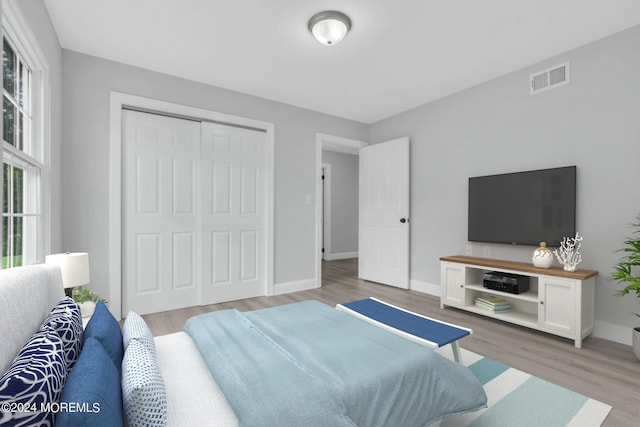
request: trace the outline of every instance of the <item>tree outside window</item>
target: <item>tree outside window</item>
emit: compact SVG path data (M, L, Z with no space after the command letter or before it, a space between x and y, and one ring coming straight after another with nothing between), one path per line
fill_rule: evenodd
M34 156L34 142L31 138L32 134L32 126L31 105L32 101L31 86L32 72L5 32L3 36L3 143L2 158L3 162L2 175L3 186L2 195L2 258L1 269L37 262L40 255L41 249L40 177L42 165Z

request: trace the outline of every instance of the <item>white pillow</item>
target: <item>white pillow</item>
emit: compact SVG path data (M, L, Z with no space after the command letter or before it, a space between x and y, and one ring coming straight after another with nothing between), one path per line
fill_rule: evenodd
M130 427L156 426L165 426L167 421L167 402L165 385L160 371L157 365L155 358L144 344L137 340L133 339L128 342L122 364L122 395L126 418Z
M155 341L149 327L141 316L134 312L130 311L127 316L123 325L123 344L125 351L127 348L130 340L134 339L140 341L149 351L155 360L156 354Z

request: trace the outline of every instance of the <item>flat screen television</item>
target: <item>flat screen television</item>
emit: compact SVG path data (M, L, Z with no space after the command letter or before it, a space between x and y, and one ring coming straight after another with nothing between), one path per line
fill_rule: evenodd
M469 178L468 229L468 240L476 242L504 243L537 246L542 240L549 246L559 246L564 237L575 237L576 201L576 166L565 167Z

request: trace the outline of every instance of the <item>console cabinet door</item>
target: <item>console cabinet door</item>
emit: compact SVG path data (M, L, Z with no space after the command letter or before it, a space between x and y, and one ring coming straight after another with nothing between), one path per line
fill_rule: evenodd
M576 281L546 276L540 276L539 281L539 311L538 313L540 329L552 333L569 338L574 338L576 330L576 315L578 308L576 298Z
M444 262L441 265L441 285L442 289L441 306L445 305L456 306L460 307L464 305L464 294L465 272L465 268L463 265Z

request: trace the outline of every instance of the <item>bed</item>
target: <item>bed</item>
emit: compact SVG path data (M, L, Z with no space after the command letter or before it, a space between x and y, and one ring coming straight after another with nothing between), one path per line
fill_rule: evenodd
M221 310L193 317L186 322L184 331L153 338L143 318L131 312L121 326L103 305L99 304L84 331L77 328L78 315L64 299L59 271L55 267L39 265L0 271L0 333L3 338L0 362L0 424L27 425L30 419L65 425L133 425L298 426L426 426L448 417L486 407L486 394L474 375L466 368L428 349L317 301L308 301L242 313L236 310ZM47 366L59 367L43 376L49 379L50 403L42 412L18 411L18 401L28 401L29 394L7 393L7 375L16 369L16 362L33 341L46 344ZM78 334L82 335L80 347L69 344ZM66 338L57 347L53 344L56 334ZM55 353L63 354L52 362Z

